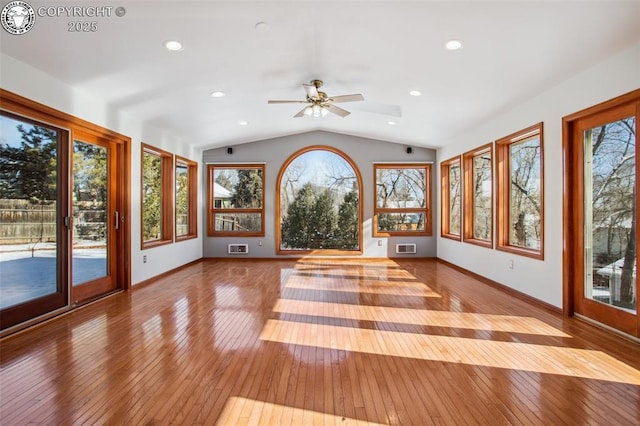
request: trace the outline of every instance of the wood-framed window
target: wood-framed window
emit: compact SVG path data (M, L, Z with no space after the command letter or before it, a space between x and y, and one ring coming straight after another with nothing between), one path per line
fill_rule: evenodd
M276 187L276 254L362 255L363 242L362 222L363 224L362 177L355 162L345 153L333 147L324 145L311 145L303 148L293 153L283 164L278 175Z
M543 123L539 123L500 139L496 141L497 232L497 249L538 259L543 259L544 249L543 241L544 237L543 156Z
M197 237L197 174L198 166L196 162L176 155L175 160L175 237L176 241L180 241Z
M432 236L431 187L431 164L406 164L402 163L390 164L374 164L374 174L375 200L373 236L394 236L398 235L427 236Z
M461 240L462 215L462 176L461 159L459 155L441 163L441 236L447 238L457 240Z
M141 198L142 249L153 247L173 242L173 192L172 188L173 174L173 154L142 142L141 149Z
M493 248L493 194L492 163L493 151L492 142L463 154L463 167L464 181L463 192L464 196L463 217L463 241L489 248Z
M265 236L264 190L265 174L265 164L210 164L208 168L208 236Z

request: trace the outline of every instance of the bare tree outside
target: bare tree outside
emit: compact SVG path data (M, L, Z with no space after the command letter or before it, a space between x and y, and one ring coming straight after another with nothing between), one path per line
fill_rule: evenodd
M483 153L473 158L473 206L473 238L481 240L492 240L492 159L490 153Z
M388 232L425 231L426 217L424 210L426 206L427 171L425 167L377 167L376 172L376 205L379 210L377 216L377 225L378 231Z
M509 146L510 202L509 212L510 226L509 245L539 250L541 246L541 167L540 156L541 150L539 135L529 139L514 143Z
M636 254L637 247L636 230L637 195L636 191L636 165L635 161L636 149L635 118L631 117L593 128L585 133L585 239L588 252L587 261L587 281L586 290L593 299L635 312L635 299L637 295Z
M449 233L455 235L460 235L461 231L461 169L460 164L458 161L457 163L450 165L448 169L449 173L449 217L448 215L449 223Z

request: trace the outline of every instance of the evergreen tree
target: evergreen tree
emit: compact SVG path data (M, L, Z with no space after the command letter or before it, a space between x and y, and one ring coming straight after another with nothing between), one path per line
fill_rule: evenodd
M315 203L315 192L311 183L306 183L298 192L287 210L287 214L282 223L281 232L281 240L282 248L299 249L305 249L310 248L309 245L314 232L310 219L312 216Z
M261 172L256 169L238 169L238 181L235 186L231 201L232 205L236 208L260 208L262 201L262 179Z
M354 190L347 193L339 207L338 214L338 219L336 235L338 236L338 248L349 249L356 249L358 246L358 241L359 219L358 215L359 203L358 195L357 191Z
M108 167L107 162L107 149L103 147L83 142L74 142L73 167L73 184L76 200L81 200L80 192L88 193L91 200L95 202L103 202L107 200L108 185L107 180Z
M315 198L311 215L308 220L310 220L309 229L310 227L311 239L309 248L313 249L326 248L336 248L336 242L334 239L337 222L337 215L335 210L331 190L325 189L318 195Z
M21 147L13 147L7 144L0 145L0 197L5 198L29 199L33 202L41 203L48 200L55 200L56 196L57 140L57 132L43 127L33 125L25 126L21 124L16 127L21 134Z

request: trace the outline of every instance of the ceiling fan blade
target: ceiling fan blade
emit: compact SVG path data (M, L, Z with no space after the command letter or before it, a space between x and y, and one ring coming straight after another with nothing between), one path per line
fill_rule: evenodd
M293 100L268 100L268 104L274 104L293 103L307 103L307 101Z
M343 118L349 115L351 113L350 112L331 104L325 107L331 112L338 115Z
M317 99L319 96L317 89L314 85L308 84L303 84L303 86L308 96L311 98Z
M305 111L310 107L306 107L304 108L295 115L292 117L297 118L304 116L305 115Z
M364 98L362 94L350 94L352 95L347 95L335 96L331 97L332 103L343 103L347 102L364 101Z

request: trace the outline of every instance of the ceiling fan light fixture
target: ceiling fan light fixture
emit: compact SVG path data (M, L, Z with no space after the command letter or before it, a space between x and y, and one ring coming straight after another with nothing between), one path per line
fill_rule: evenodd
M312 106L308 106L304 111L304 115L309 116L311 116L313 114L313 110Z

